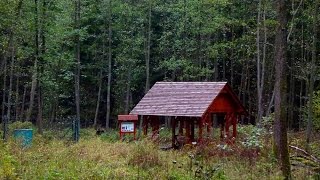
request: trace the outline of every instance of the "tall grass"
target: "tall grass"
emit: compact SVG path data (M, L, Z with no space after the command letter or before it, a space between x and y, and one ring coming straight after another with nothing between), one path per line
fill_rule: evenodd
M235 145L220 144L217 140L203 145L193 146L188 145L179 150L172 150L164 151L160 150L158 144L146 139L139 141L118 141L118 136L116 131L112 131L100 136L96 136L93 129L87 129L82 132L80 143L75 144L67 139L63 140L54 137L45 135L35 135L32 148L23 149L11 139L6 143L0 141L0 179L184 179L282 179L281 172L272 154L270 143L264 143L269 141L266 136L259 136L258 141L263 144L263 148L244 146L240 143L248 141L245 132L251 133L253 131L248 130L242 131ZM312 177L312 173L302 169L297 169L293 171L294 179L307 179Z

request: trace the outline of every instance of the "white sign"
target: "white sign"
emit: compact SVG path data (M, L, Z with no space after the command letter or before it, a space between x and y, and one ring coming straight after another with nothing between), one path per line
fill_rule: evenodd
M122 122L121 125L121 132L134 132L134 122Z

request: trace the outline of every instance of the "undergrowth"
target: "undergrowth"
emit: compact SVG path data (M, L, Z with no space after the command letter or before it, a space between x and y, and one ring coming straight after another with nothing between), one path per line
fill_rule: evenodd
M228 144L215 140L209 140L197 145L187 145L179 150L170 150L164 151L159 149L159 144L151 141L146 138L139 141L119 141L119 136L117 131L110 131L105 133L100 136L96 136L94 129L86 129L82 130L82 137L79 143L74 143L68 139L60 139L50 132L44 132L44 136L35 134L32 147L27 149L23 149L11 139L6 143L0 141L0 179L173 179L171 180L180 179L216 179L220 180L231 179L282 179L281 172L275 159L272 154L272 144L269 135L265 132L261 132L249 126L239 128L239 137L233 145ZM309 169L293 169L293 177L296 179L311 179L316 177ZM289 137L291 143L296 142L293 135ZM311 147L316 148L320 147L318 143L313 143ZM164 130L163 134L168 134ZM255 142L250 144L250 140Z

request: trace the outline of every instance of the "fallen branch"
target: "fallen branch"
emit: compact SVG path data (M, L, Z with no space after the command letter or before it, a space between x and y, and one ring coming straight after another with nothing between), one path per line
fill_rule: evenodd
M314 162L316 162L320 164L320 159L310 154L306 151L305 150L295 146L289 145L289 147L297 151L302 153L306 156L311 158Z

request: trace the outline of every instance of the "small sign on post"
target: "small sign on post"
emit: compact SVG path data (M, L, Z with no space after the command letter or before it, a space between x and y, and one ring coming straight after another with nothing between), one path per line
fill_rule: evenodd
M126 134L133 134L134 136L134 141L136 138L136 124L138 120L138 115L118 115L118 120L120 129L119 132L120 136L120 140L122 140L123 135Z
M135 126L134 122L122 122L121 125L121 131L122 133L131 132L131 133L134 132Z

